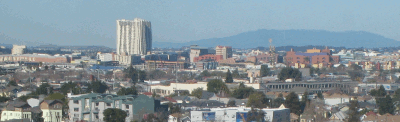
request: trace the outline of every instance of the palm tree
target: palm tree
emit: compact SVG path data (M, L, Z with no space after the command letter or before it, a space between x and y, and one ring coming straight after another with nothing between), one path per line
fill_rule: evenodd
M304 62L310 62L310 58L308 57L304 57Z

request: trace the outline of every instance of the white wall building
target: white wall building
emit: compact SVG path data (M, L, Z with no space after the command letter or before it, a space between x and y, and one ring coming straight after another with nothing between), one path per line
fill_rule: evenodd
M214 121L221 122L225 121L226 122L242 122L243 119L242 116L246 119L248 115L247 113L252 109L249 107L230 107L228 108L211 108L210 110L204 111L191 111L191 121L194 122L199 122ZM265 109L261 109L265 114L264 120L266 121L273 122L289 122L290 120L290 110L287 108L263 108Z
M13 45L12 51L12 55L19 55L24 54L26 47L25 45Z
M104 61L113 61L114 59L114 54L112 53L103 53L99 52L98 54L97 52L97 60Z
M131 55L136 54L143 55L147 54L147 52L151 51L152 45L152 37L151 22L138 18L133 19L135 20L124 20L126 19L118 20L116 21L117 25L117 54L121 55L122 54Z

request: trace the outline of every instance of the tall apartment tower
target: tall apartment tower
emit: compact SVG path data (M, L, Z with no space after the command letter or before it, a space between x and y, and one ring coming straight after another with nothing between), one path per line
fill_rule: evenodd
M121 20L117 20L117 51L116 51L118 55L135 55L133 54L142 55L146 55L147 52L151 51L152 45L152 37L151 22L138 18L133 19L135 20L127 20L123 19Z
M223 59L231 58L232 56L232 47L228 46L217 46L216 49L216 55L222 55L223 57Z

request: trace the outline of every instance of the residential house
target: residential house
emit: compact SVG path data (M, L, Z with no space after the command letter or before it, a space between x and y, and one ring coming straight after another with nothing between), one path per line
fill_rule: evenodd
M6 121L16 119L30 119L31 117L31 107L28 103L19 101L10 101L2 111L1 114L1 121Z
M40 104L40 109L43 111L42 116L44 120L44 122L61 122L62 118L62 109L63 103L59 100L43 100Z
M345 122L346 118L347 120L349 116L344 112L342 111L341 111L334 113L329 119L330 121Z

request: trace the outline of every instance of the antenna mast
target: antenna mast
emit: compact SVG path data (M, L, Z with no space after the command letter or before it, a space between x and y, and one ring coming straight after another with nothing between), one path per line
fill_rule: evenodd
M275 70L275 65L276 61L275 63L276 59L275 61L276 56L274 55L276 55L275 52L275 46L273 46L272 41L272 39L269 39L269 53L271 57L271 60L268 62L270 62L270 66L271 64Z

